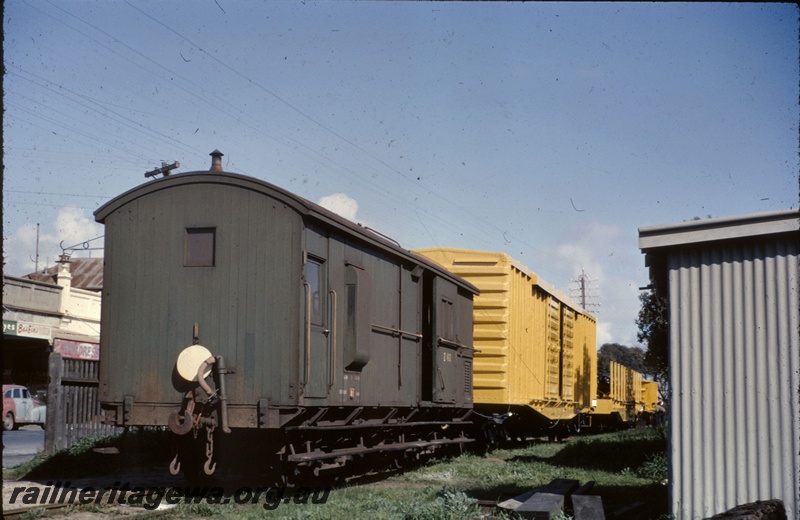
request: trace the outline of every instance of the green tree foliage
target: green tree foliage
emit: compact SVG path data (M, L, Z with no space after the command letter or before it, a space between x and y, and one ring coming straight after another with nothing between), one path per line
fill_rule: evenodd
M637 339L646 347L645 362L649 368L649 372L654 374L658 380L665 380L668 373L668 303L666 298L658 296L653 289L640 294L641 307L636 322L638 328Z
M602 345L598 351L598 372L608 374L610 370L610 362L614 361L641 373L651 373L645 362L645 353L640 347L629 347L615 343L607 343Z

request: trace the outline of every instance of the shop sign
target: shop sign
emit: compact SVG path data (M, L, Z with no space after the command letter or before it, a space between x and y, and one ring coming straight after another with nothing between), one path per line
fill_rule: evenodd
M51 339L52 333L51 327L39 324L22 322L18 322L16 335L18 336L34 338L47 339L47 340Z
M100 348L98 344L94 343L79 342L55 338L53 348L55 352L61 353L62 357L71 359L94 360L99 360L99 352Z
M17 323L16 321L3 320L3 335L16 335Z

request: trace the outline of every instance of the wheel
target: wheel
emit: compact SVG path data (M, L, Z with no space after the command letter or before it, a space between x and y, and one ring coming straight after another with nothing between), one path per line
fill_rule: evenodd
M12 413L10 412L9 411L4 419L3 424L3 430L5 431L9 431L15 429L15 421Z

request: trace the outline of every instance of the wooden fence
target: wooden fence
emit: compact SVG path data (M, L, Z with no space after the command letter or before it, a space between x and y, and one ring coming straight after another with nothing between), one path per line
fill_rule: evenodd
M70 447L81 438L99 436L115 433L122 429L104 423L104 413L101 409L98 395L99 379L99 361L90 360L63 358L60 353L52 352L49 357L49 376L47 412L45 434L45 452L50 453Z

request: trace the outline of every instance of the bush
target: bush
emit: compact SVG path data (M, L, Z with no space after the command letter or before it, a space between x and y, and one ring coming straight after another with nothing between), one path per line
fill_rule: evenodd
M659 483L668 479L668 461L665 453L654 453L647 456L647 460L641 465L637 471L637 475L641 478L650 480Z

